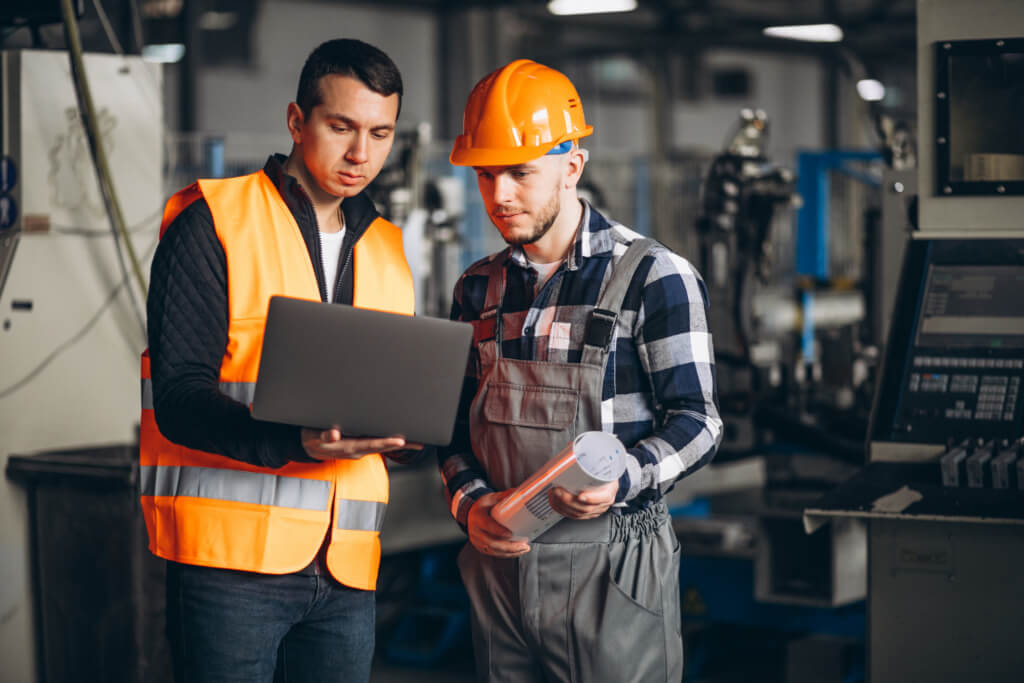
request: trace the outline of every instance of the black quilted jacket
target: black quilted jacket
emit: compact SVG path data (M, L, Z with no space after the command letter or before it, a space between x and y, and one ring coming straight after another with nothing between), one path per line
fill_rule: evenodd
M207 202L201 198L184 210L169 226L156 252L152 266L147 308L155 418L163 435L175 443L264 467L279 467L290 461L311 462L300 444L299 428L254 420L247 406L218 392L219 370L228 338L227 274L225 252L217 237ZM326 300L325 276L322 268L317 224L312 204L295 179L283 172L284 155L270 156L263 170L277 187L301 229L319 285L322 300ZM354 245L378 214L373 204L363 193L342 202L346 230L341 257L344 264ZM353 270L349 265L339 276L334 302L352 304Z

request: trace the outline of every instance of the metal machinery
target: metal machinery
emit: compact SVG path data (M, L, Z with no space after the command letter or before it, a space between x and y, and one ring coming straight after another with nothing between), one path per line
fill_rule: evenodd
M677 503L675 527L688 556L681 570L684 623L693 628L693 644L688 674L700 677L701 660L723 658L713 652L715 639L701 636L701 627L755 627L791 658L786 667L793 676L819 676L799 668L807 649L832 648L831 661L847 661L863 642L866 583L866 536L863 523L840 524L818 537L805 537L800 518L804 505L855 472L863 441L857 439L857 424L865 425L871 395L864 390L868 374L865 277L832 277L829 238L844 247L840 232L863 215L838 220L830 211L833 170L874 193L879 185L882 154L873 150L805 152L798 156L798 173L772 162L766 154L769 123L764 111L742 110L732 138L707 168L698 223L700 266L708 291L724 437L713 467L681 482L670 496ZM852 664L842 674L845 680L859 680L858 665ZM843 209L859 205L857 195L838 205ZM680 506L697 495L704 506ZM795 229L790 227L794 207L799 207Z
M720 400L723 413L729 415L724 443L733 450L749 451L756 446L751 408L762 379L753 358L765 348L756 336L753 303L755 294L776 276L772 236L777 210L795 201L795 178L790 170L768 163L764 150L768 129L767 115L762 111L746 109L741 112L738 130L724 152L712 160L703 189L703 210L697 226L700 237L701 270L704 275L711 307L709 324L715 335L716 362L719 367Z
M921 146L919 227L908 243L871 417L866 468L803 512L809 532L831 521L867 520L868 530L868 670L870 681L1020 681L1024 666L1020 637L1024 616L1024 362L1024 144L1018 113L1024 103L1024 6L1013 0L985 0L967 5L951 0L918 0L918 111Z
M442 152L445 145L438 145L432 140L430 124L423 122L415 130L399 132L390 162L370 187L369 192L382 213L402 228L406 254L416 284L417 314L438 317L448 317L454 283L461 273L460 256L463 238L456 229L466 212L465 199L467 189L462 178L451 174L451 168Z

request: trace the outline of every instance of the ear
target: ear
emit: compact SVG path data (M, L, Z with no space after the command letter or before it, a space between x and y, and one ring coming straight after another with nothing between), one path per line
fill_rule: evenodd
M290 102L287 108L286 119L288 128L294 144L301 144L301 139L304 122L304 114L296 102Z
M581 177L587 158L586 152L577 146L574 146L567 156L563 181L565 189L575 188Z

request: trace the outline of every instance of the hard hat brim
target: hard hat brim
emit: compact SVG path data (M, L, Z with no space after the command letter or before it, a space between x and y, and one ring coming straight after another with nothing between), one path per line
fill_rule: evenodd
M545 155L557 145L566 140L557 140L537 146L492 149L459 147L457 142L453 147L449 160L452 165L461 166L509 166L521 164L537 159ZM583 131L569 139L577 139L593 134L593 126L587 126Z

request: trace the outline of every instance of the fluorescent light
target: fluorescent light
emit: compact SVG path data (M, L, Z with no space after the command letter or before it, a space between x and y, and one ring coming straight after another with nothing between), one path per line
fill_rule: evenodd
M862 79L857 82L856 87L858 93L863 100L870 102L881 101L885 95L885 86L879 81L875 79Z
M840 42L843 38L843 33L840 27L834 24L809 24L805 25L775 26L763 28L763 35L780 38L812 42Z
M549 0L547 7L552 14L559 15L594 14L601 13L624 12L632 11L637 8L637 0Z
M165 44L156 44L144 45L142 49L142 56L145 61L160 63L175 63L181 60L185 53L185 45L180 43L169 43Z
M239 20L239 16L238 12L230 11L207 11L200 14L198 21L198 27L202 30L216 31L223 30L227 30L235 26Z

